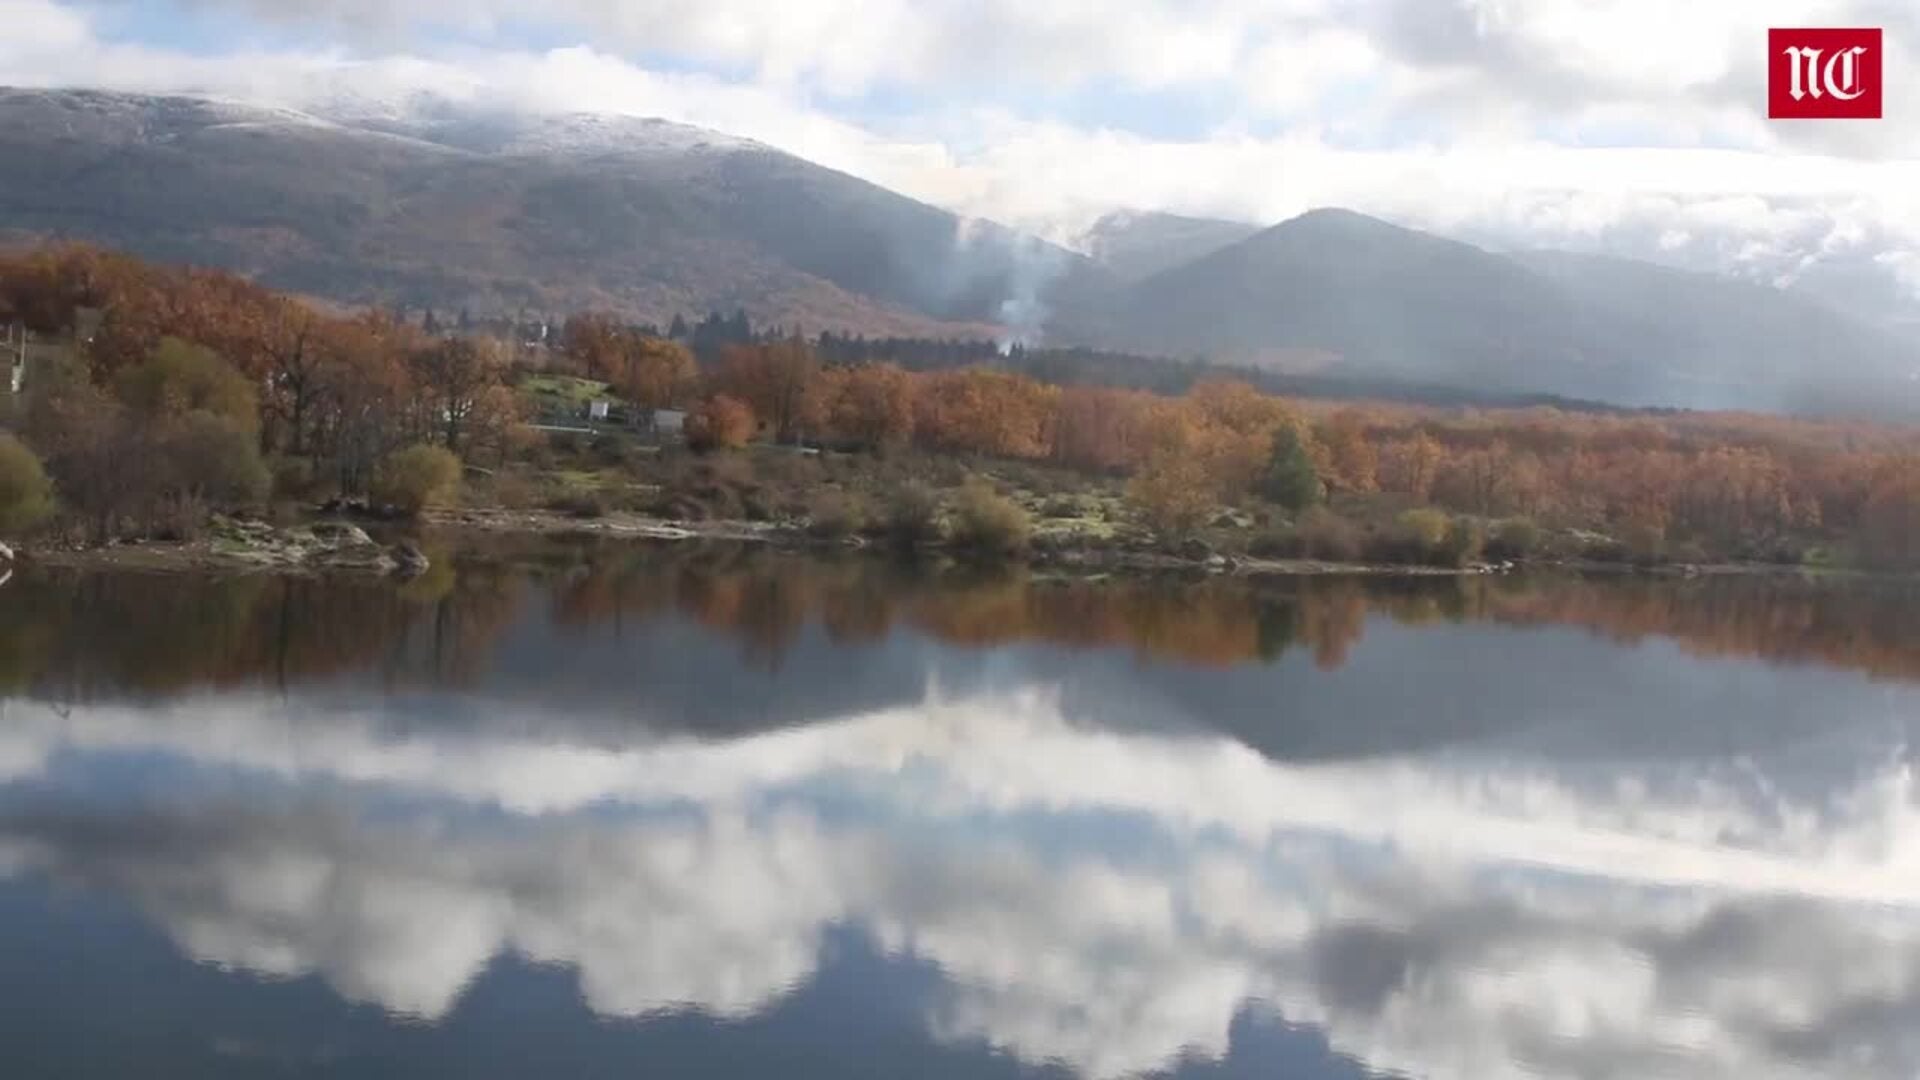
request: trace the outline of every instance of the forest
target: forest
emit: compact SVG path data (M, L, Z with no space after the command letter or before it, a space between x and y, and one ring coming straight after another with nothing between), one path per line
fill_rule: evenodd
M129 535L190 536L213 513L352 497L414 513L459 501L550 499L544 488L591 473L588 495L673 488L663 477L695 475L710 489L719 459L736 475L779 447L811 447L842 464L784 471L747 487L786 486L757 516L790 517L826 532L942 536L1011 555L1028 546L1040 518L1066 523L1049 531L1093 543L1189 544L1278 558L1451 564L1552 554L1627 561L1756 562L1904 569L1920 565L1920 430L1872 422L1759 415L1451 405L1273 394L1245 379L1200 371L1177 391L1086 383L1087 364L1052 382L995 353L956 367L839 339L767 338L738 321L729 339L693 342L588 311L533 339L511 324L452 325L380 311L343 312L268 291L227 272L160 266L100 249L63 244L0 257L0 323L71 348L35 356L0 420L0 536L59 534L98 543ZM633 417L684 408L686 445L637 451L617 429L595 451L530 426L556 379L616 396ZM674 490L620 509L690 511Z

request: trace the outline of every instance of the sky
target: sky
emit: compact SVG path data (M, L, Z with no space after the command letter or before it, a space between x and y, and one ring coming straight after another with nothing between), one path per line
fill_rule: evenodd
M1341 205L1498 247L1548 246L1611 252L1786 284L1800 282L1861 305L1915 304L1920 272L1920 5L1898 0L918 0L201 0L0 0L0 83L208 93L339 114L398 109L426 94L498 107L658 116L751 137L937 204L1076 244L1096 217L1113 209L1160 210L1269 224L1317 206ZM1886 118L1878 121L1769 121L1765 115L1766 29L1772 26L1881 26L1886 31Z

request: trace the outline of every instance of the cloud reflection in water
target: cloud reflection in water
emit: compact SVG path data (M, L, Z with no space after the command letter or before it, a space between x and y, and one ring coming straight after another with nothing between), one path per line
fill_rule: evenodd
M65 715L16 701L0 753L14 782L0 806L0 872L44 876L125 897L197 960L275 977L317 973L343 996L428 1020L447 1016L469 984L503 951L575 969L589 1008L619 1018L689 1007L719 1017L750 1017L815 976L827 933L851 925L889 954L934 964L942 978L923 1022L942 1041L981 1039L1030 1063L1058 1061L1091 1078L1115 1077L1228 1054L1230 1026L1248 1004L1323 1030L1333 1047L1374 1068L1430 1076L1913 1076L1920 1057L1920 826L1900 729L1713 766L1459 751L1305 765L1274 761L1222 736L1109 730L1063 709L1060 695L1028 684L721 741L635 736L622 743L407 726L380 712L234 694L149 707L76 707ZM95 762L135 754L154 760L154 794L130 806L98 806L62 794ZM241 797L209 776L275 777L274 797Z

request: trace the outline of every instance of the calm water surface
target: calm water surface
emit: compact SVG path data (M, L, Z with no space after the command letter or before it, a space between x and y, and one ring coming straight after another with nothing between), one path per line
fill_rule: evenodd
M886 1077L1912 1077L1920 1074L1920 807L1913 780L1920 697L1920 594L1913 586L1744 580L1075 584L724 551L604 547L446 560L412 584L109 574L22 574L0 589L0 1055L6 1076Z

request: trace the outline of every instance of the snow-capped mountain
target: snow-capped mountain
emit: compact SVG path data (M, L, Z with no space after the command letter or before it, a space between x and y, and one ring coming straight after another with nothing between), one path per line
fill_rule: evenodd
M451 96L308 95L298 109L193 97L0 89L0 239L63 236L99 241L154 258L231 267L277 287L353 303L555 314L598 307L651 322L743 307L757 323L882 335L1003 336L1284 367L1308 361L1319 374L1470 389L1475 392L1560 394L1634 405L1917 411L1913 341L1794 292L1620 259L1496 252L1343 211L1321 211L1269 228L1148 213L1106 219L1084 255L938 208L753 141L659 119L527 113Z

